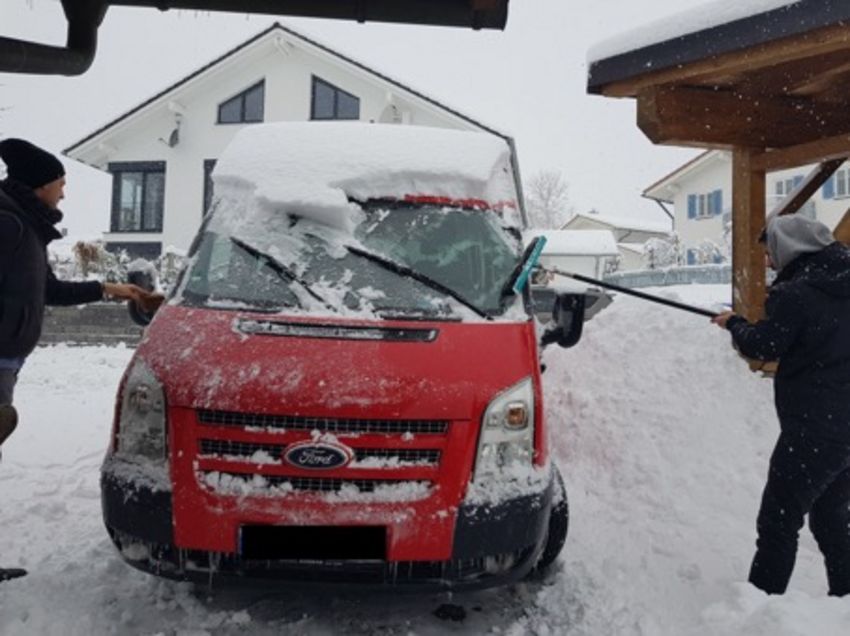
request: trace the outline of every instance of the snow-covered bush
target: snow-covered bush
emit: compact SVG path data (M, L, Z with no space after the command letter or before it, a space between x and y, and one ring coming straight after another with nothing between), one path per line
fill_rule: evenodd
M646 265L646 269L653 270L676 266L683 264L683 249L679 238L676 233L672 233L669 238L664 239L660 238L651 238L645 243L643 257Z

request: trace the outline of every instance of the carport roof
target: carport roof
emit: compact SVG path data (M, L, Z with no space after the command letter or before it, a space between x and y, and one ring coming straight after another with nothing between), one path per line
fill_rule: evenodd
M802 0L705 28L691 31L591 62L589 70L588 93L639 99L638 124L653 142L711 148L749 147L776 148L797 145L850 132L850 3L845 0ZM771 6L763 1L753 6Z

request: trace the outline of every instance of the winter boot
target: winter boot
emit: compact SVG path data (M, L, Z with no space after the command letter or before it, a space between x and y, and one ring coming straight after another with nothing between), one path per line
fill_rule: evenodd
M0 405L0 446L2 446L3 442L10 436L17 426L18 418L15 408L11 405ZM0 451L0 458L2 458L2 451Z
M26 570L19 568L7 568L9 569L0 568L0 583L17 578L23 577L27 574Z

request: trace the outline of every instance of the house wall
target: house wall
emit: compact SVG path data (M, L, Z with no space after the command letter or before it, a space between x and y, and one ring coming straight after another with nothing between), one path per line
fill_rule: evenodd
M265 80L264 121L309 121L311 109L312 75L316 76L360 98L360 121L388 122L470 130L478 130L475 126L435 106L427 105L368 72L345 63L328 53L314 49L279 32L262 39L189 81L166 98L160 99L114 127L97 147L92 142L70 155L105 170L113 162L166 161L163 233L104 233L107 242L155 242L187 250L203 218L204 161L217 158L233 137L245 124L217 124L218 105L260 81ZM177 111L180 115L180 142L172 148L166 143L178 117Z
M674 197L675 227L685 250L693 249L703 241L710 241L728 250L727 230L723 226L731 221L732 187L732 169L731 156L727 153L716 153L716 156L682 177L673 184L677 191ZM813 216L831 228L835 227L850 206L850 170L845 166L838 178L844 181L844 189L839 186L835 177L812 197L801 212ZM788 182L805 178L815 166L807 166L768 174L766 188L768 213L782 201ZM717 190L721 192L721 212L706 218L689 218L688 198L692 195L707 194ZM777 190L777 182L783 183Z

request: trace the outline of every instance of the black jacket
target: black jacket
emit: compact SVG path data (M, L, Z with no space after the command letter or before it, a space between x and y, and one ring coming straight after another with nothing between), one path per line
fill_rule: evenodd
M775 402L783 431L801 427L829 438L850 441L850 249L839 243L833 243L819 252L800 256L784 268L771 288L767 300L765 318L754 325L739 317L732 317L727 324L736 346L743 355L760 360L779 360L779 365L775 378Z
M0 357L23 357L29 354L36 345L41 333L45 305L74 305L101 300L103 292L100 282L65 282L57 280L48 263L46 247L49 242L61 236L53 225L61 219L61 213L46 206L37 198L31 189L10 179L0 182Z

